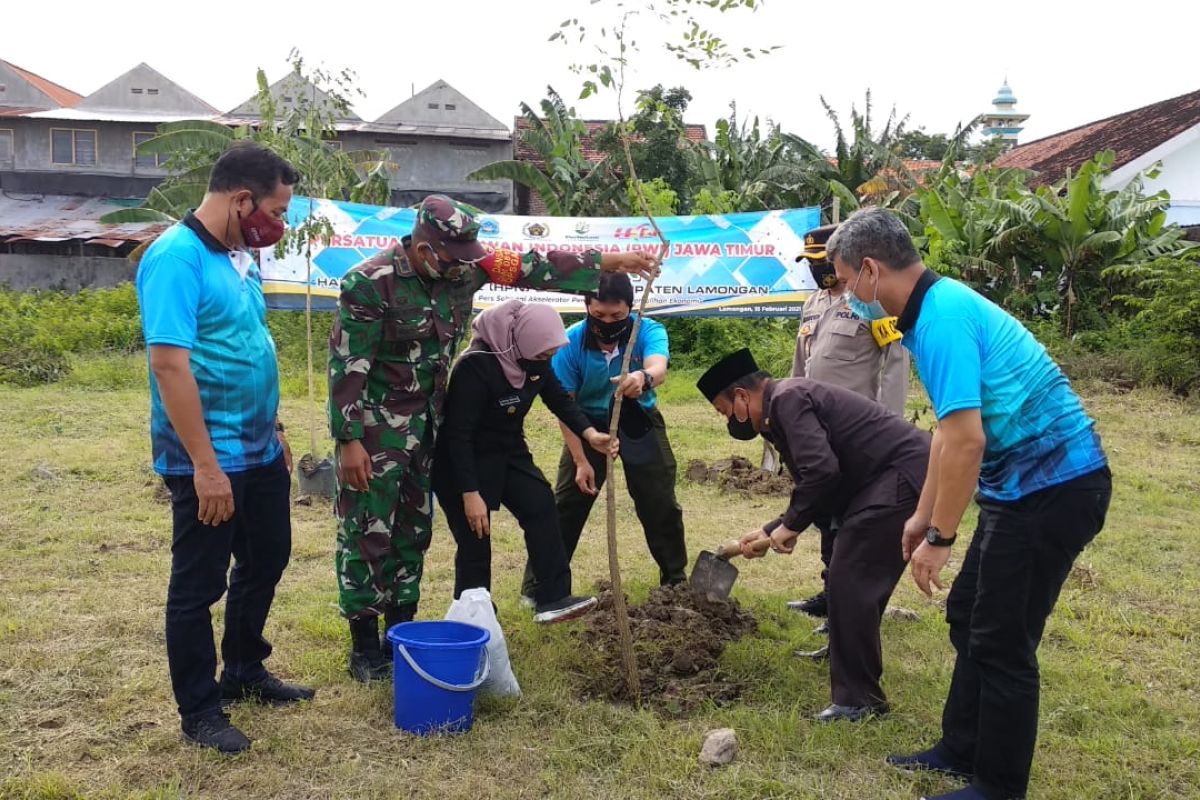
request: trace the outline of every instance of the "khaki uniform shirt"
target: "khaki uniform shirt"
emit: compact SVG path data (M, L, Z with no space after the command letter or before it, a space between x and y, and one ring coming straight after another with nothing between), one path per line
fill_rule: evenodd
M872 334L870 323L860 318L845 305L841 296L834 299L827 290L817 290L804 303L792 373L792 377L806 377L844 387L879 403L894 413L903 416L909 372L909 354L898 341L881 348Z

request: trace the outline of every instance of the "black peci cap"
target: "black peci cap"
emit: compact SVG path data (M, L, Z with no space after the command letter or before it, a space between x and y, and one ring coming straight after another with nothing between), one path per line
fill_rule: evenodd
M760 370L749 348L744 348L727 355L708 369L697 382L697 387L706 398L711 402L723 391L738 380Z

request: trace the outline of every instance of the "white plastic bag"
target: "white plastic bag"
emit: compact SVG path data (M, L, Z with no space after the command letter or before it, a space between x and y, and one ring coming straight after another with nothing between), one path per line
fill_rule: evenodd
M479 692L501 697L520 697L521 691L511 665L503 632L495 613L489 591L483 587L464 590L458 599L453 601L444 619L473 625L487 630L490 634L487 650L491 666L489 678L480 686Z

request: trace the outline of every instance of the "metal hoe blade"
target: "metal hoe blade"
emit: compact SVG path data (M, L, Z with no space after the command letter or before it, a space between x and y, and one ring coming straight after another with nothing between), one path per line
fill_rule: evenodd
M694 592L710 600L722 600L728 598L739 573L737 568L727 561L708 551L700 551L690 578L690 584Z

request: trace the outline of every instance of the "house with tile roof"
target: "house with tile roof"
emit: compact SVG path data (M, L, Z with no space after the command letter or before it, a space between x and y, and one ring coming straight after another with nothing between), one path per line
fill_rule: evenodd
M1111 149L1117 156L1106 186L1119 189L1140 172L1161 162L1161 171L1157 178L1146 181L1146 191L1168 190L1172 199L1167 219L1183 225L1200 225L1200 90L1192 92L1079 126L1075 128L1018 146L1002 155L993 163L997 166L1025 169L1034 173L1034 183L1051 183L1063 177L1068 169L1074 170L1100 152Z

